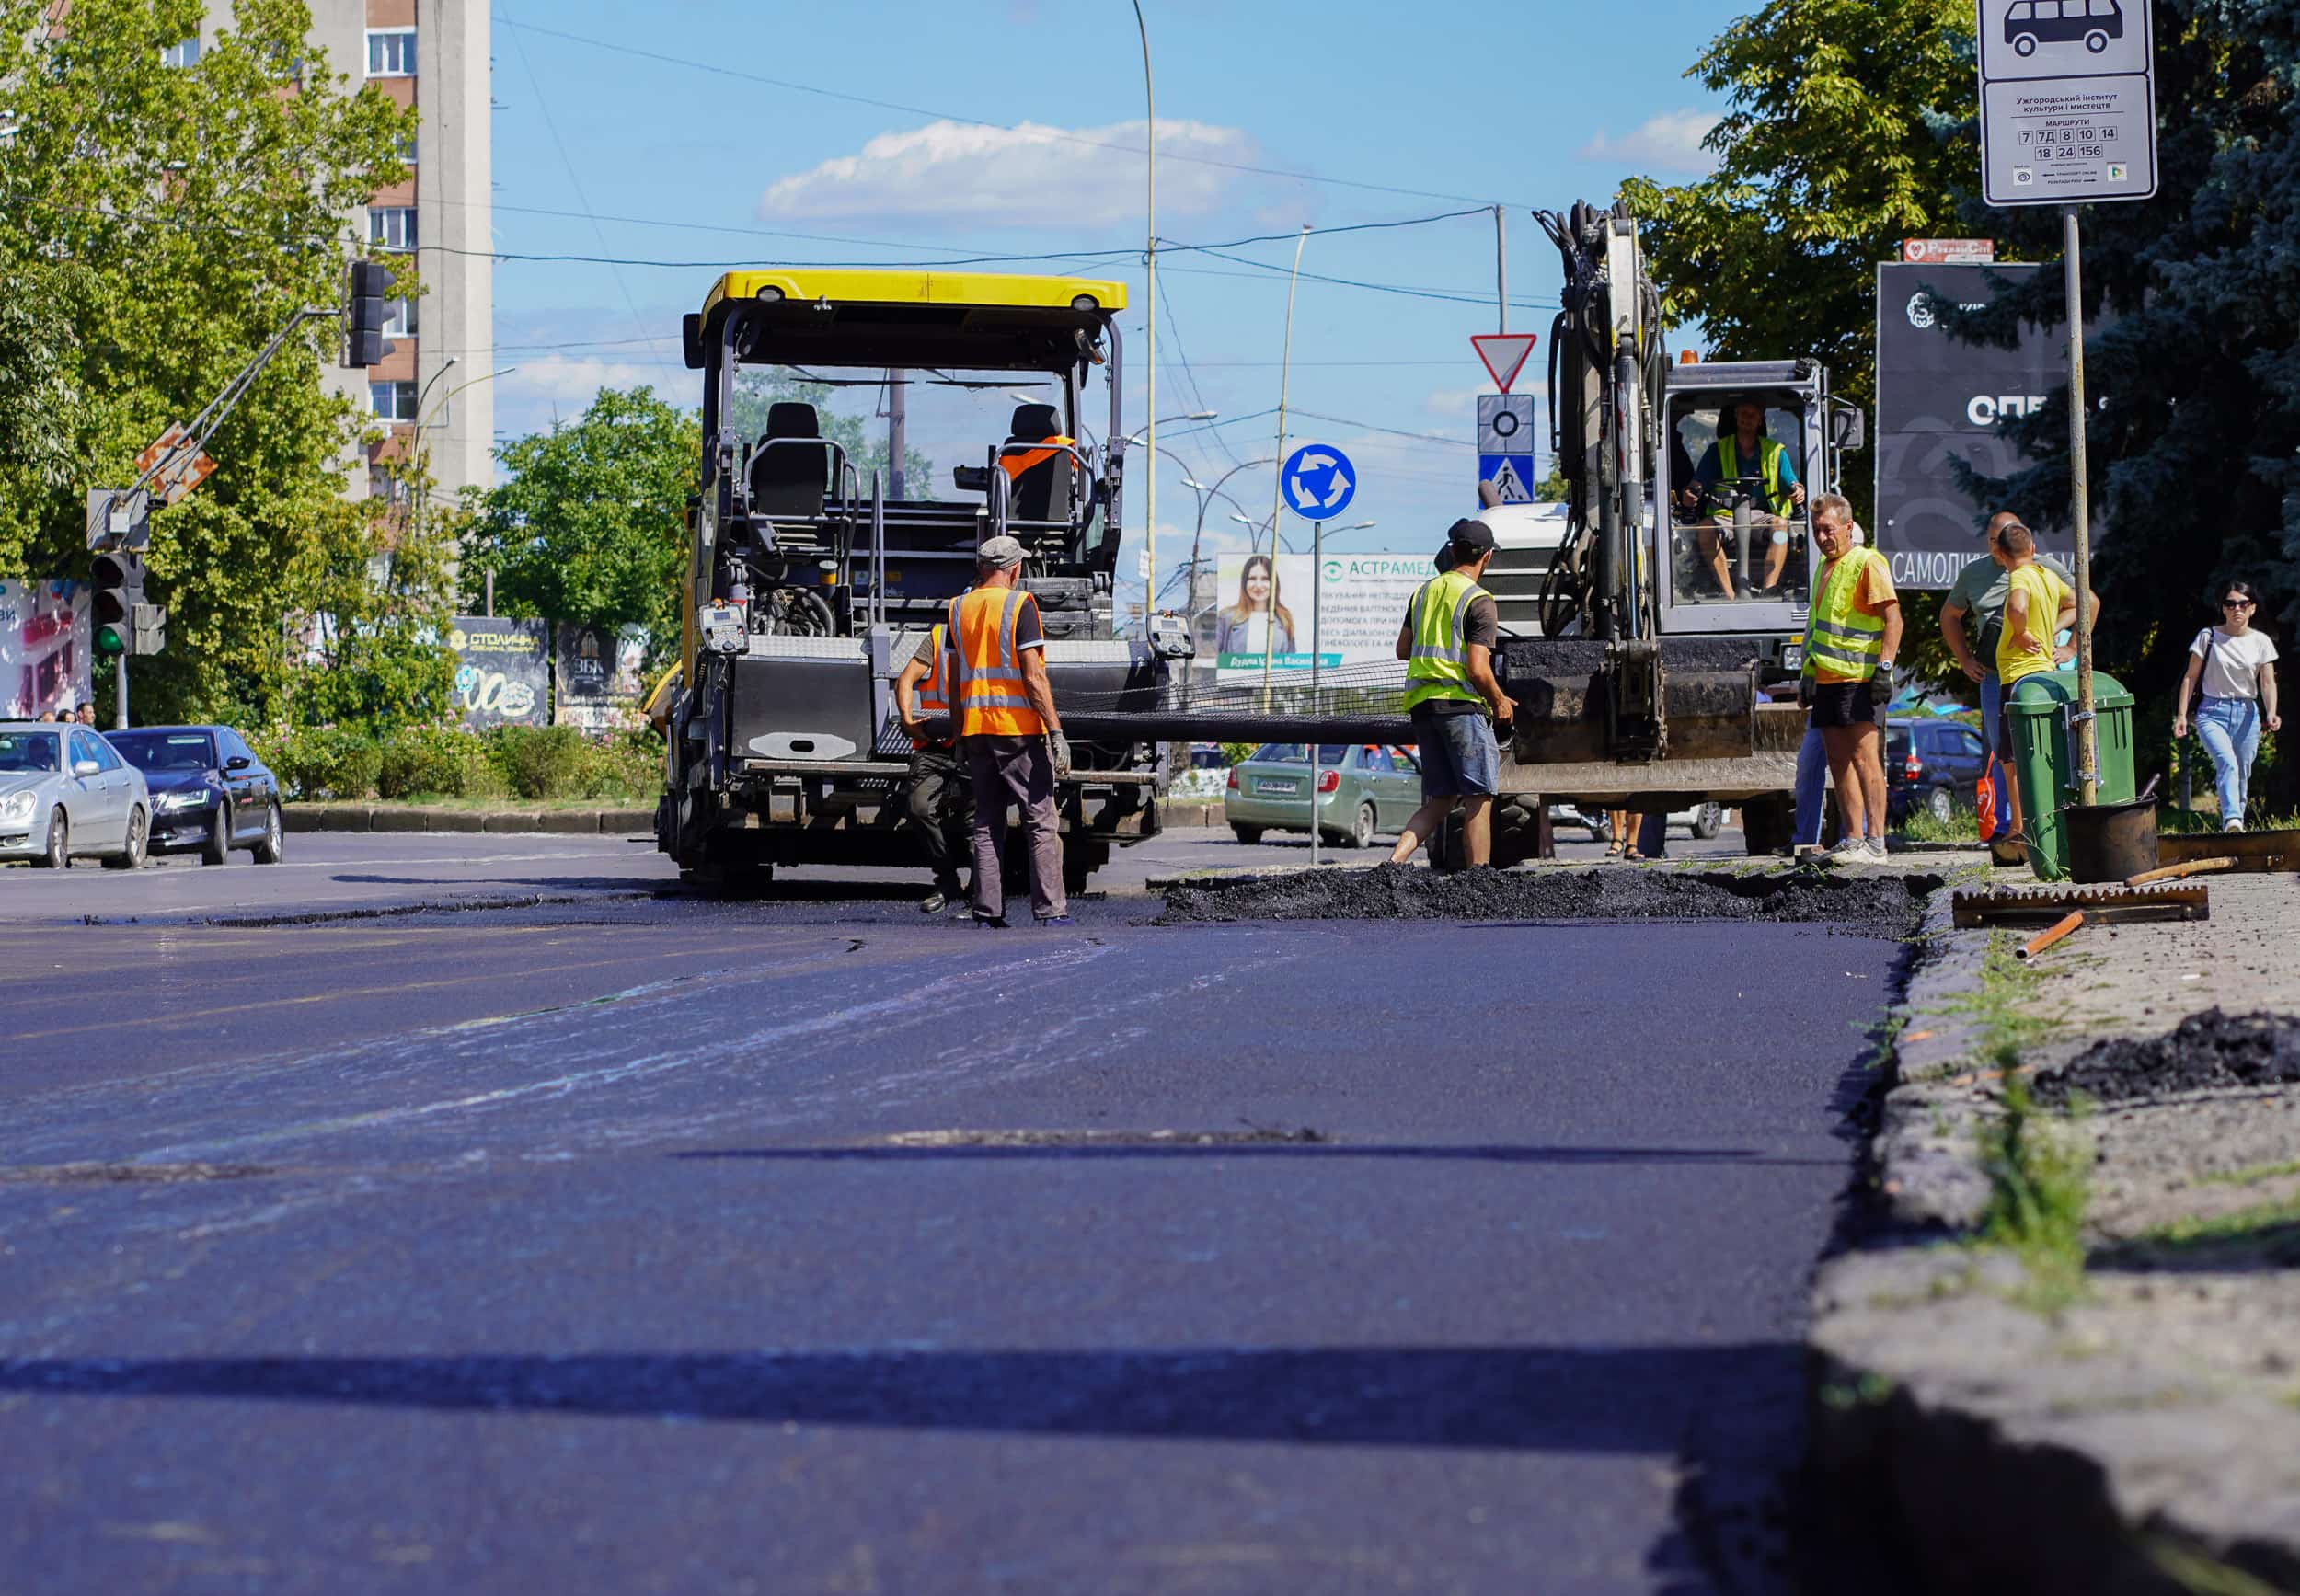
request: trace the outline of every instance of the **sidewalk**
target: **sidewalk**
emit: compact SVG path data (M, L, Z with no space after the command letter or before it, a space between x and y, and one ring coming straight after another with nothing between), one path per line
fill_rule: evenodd
M1842 1513L1877 1517L1928 1590L2251 1593L2300 1590L2300 1024L2248 1027L2199 1020L2206 1012L2300 1014L2300 878L2250 874L2213 876L2210 921L2088 927L2024 968L2010 954L2026 933L1950 930L1947 889L1929 909L1926 943L1903 1007L1875 1152L1880 1193L1898 1223L1880 1243L1827 1265L1814 1289L1815 1447ZM2034 1116L2008 1137L2007 1068L2038 1100ZM2058 1073L2099 1043L2128 1041L2072 1081ZM2183 1027L2175 1045L2135 1048Z

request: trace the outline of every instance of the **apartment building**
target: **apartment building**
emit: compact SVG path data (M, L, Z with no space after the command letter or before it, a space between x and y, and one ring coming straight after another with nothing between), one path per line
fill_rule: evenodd
M425 293L396 304L385 362L364 371L337 370L330 380L385 425L389 436L371 453L370 484L384 487L392 463L421 443L433 479L435 499L452 501L465 486L491 486L493 428L492 273L489 0L311 0L313 42L325 50L330 67L417 109L420 119L406 183L376 193L354 223L379 251L404 252L416 263Z

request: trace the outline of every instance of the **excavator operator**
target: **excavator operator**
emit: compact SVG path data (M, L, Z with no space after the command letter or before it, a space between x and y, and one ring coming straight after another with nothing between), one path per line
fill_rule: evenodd
M1703 490L1749 477L1761 478L1766 511L1752 520L1752 536L1770 533L1765 541L1763 579L1755 591L1770 594L1778 588L1790 551L1789 515L1805 503L1806 490L1798 479L1792 454L1765 433L1765 405L1755 397L1741 396L1724 408L1730 427L1720 425L1718 439L1703 455L1694 477ZM1737 597L1727 547L1732 534L1728 522L1723 518L1702 526L1697 534L1700 552L1727 599Z

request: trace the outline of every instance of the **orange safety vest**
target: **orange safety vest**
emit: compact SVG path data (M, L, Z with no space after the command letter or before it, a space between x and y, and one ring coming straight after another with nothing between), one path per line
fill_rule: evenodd
M949 615L956 729L960 736L1036 736L1044 733L1044 722L1027 698L1016 638L1019 614L1030 596L1018 588L978 588L951 600Z
M950 707L947 685L949 674L946 626L938 623L932 627L928 647L932 660L928 673L918 685L916 692L916 706L922 719L949 716Z
M1053 435L1041 441L1042 445L1019 454L1002 454L998 462L1012 481L1018 481L1027 471L1053 458L1075 442L1074 438L1064 435Z

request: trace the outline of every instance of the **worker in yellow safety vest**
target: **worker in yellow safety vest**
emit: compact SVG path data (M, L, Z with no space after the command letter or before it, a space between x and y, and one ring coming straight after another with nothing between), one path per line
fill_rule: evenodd
M1886 557L1862 543L1846 499L1829 492L1814 501L1813 537L1827 561L1818 574L1804 641L1800 699L1810 706L1809 725L1821 733L1837 791L1843 835L1832 852L1850 862L1885 862L1886 784L1881 757L1882 729L1892 692L1891 676L1904 626Z
M1440 573L1417 591L1397 640L1396 657L1408 662L1405 703L1420 743L1423 803L1402 830L1390 862L1404 865L1425 840L1432 840L1432 858L1441 855L1432 839L1457 804L1464 812L1464 853L1467 866L1485 866L1491 858L1491 809L1499 777L1497 727L1508 728L1516 705L1503 693L1492 671L1492 654L1499 642L1498 607L1479 582L1496 549L1491 528L1481 520L1455 521L1437 557Z
M1760 478L1765 509L1753 517L1751 536L1764 545L1764 577L1756 591L1767 594L1777 589L1790 552L1790 515L1806 501L1806 489L1798 477L1793 455L1765 432L1765 406L1756 398L1742 397L1727 406L1727 422L1695 470L1695 498L1719 484L1735 482L1751 476ZM1732 538L1729 516L1720 514L1717 521L1704 524L1697 533L1698 548L1727 599L1737 597L1728 547Z
M948 625L937 623L897 676L894 685L898 718L913 743L906 798L907 813L926 852L936 885L921 902L922 913L934 913L967 901L967 892L959 877L959 860L970 856L972 811L971 782L957 749L948 687L953 672L948 644Z
M1055 786L1070 777L1070 759L1043 659L1045 637L1035 599L1018 585L1025 552L1018 539L1002 534L985 541L977 550L977 585L948 606L947 640L949 700L972 791L972 913L977 924L1006 927L1001 870L1009 801L1018 807L1029 839L1033 913L1041 924L1069 925L1055 801Z

